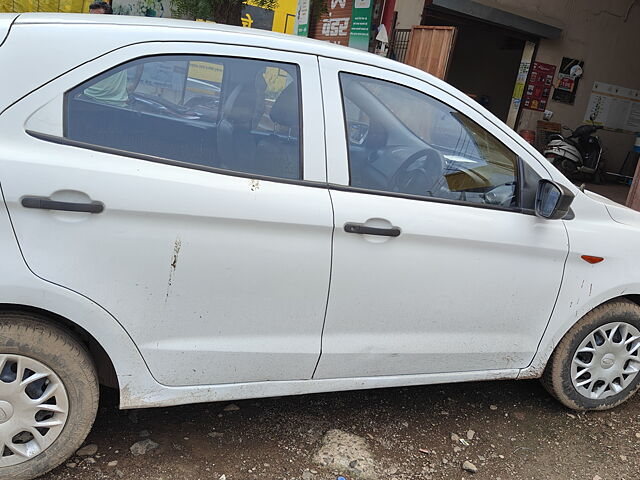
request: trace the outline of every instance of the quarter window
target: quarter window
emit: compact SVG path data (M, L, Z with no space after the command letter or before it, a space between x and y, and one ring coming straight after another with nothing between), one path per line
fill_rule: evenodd
M127 152L149 155L197 165L253 174L292 179L301 179L299 75L298 67L288 64L240 58L184 55L166 55L138 59L117 67L74 88L66 94L65 136L70 139Z
M517 179L518 157L480 125L449 106L421 92L393 83L341 72L340 77L346 121L351 186L369 189L505 207L517 207Z

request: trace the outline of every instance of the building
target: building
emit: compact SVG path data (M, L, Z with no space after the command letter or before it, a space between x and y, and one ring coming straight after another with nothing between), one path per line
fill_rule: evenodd
M309 36L383 54L434 73L477 100L514 129L537 137L537 147L544 145L546 131L564 125L574 128L595 115L594 120L607 128L600 135L606 148L607 171L632 174L638 156L631 154L635 140L634 133L640 131L640 64L634 54L640 46L640 0L533 0L525 2L517 0L326 0L326 13L310 12L311 0L280 0L276 10L261 9L249 0L242 17L243 26ZM92 0L0 0L0 11L41 11L86 12ZM112 0L115 14L171 16L170 0ZM389 42L377 42L382 24ZM545 111L553 112L552 123L542 123Z
M442 77L448 82L477 99L496 115L518 131L527 130L545 134L539 127L546 109L553 112L552 121L574 128L586 121L595 113L595 121L606 126L600 135L606 148L607 171L618 172L626 159L633 160L634 132L640 131L640 64L636 57L640 42L640 2L631 0L533 0L526 2L514 0L397 0L395 4L396 15L393 41L398 39L397 53L403 61L409 42L402 37L410 36L414 26L433 27L453 26L455 32L436 56L446 56L444 63L447 67ZM634 164L627 163L627 174ZM581 71L581 77L570 76Z

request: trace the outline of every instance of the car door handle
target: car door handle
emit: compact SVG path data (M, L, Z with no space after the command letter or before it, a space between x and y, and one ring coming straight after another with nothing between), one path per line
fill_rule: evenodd
M28 208L44 209L49 210L68 211L90 213L101 213L104 209L104 205L102 202L94 201L89 203L79 202L68 202L52 200L45 197L27 196L22 198L21 203L23 207Z
M399 227L393 226L389 228L385 228L371 227L361 223L348 222L344 224L344 231L348 233L362 234L383 236L396 237L400 235L401 231Z

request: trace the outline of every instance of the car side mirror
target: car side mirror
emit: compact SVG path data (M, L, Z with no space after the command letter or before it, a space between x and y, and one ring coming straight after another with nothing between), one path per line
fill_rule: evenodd
M574 194L568 189L562 185L545 179L539 181L535 202L535 212L537 216L548 219L561 219L565 217L569 211L572 202L574 198Z

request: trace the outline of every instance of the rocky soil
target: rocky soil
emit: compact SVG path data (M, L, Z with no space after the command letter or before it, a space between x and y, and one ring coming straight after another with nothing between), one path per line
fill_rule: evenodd
M99 479L174 480L288 480L387 479L391 480L482 479L634 480L640 478L640 395L612 412L578 413L567 410L549 397L536 381L459 384L288 397L129 411L118 411L115 392L105 389L97 421L85 445L72 459L43 478L47 480L94 480Z

